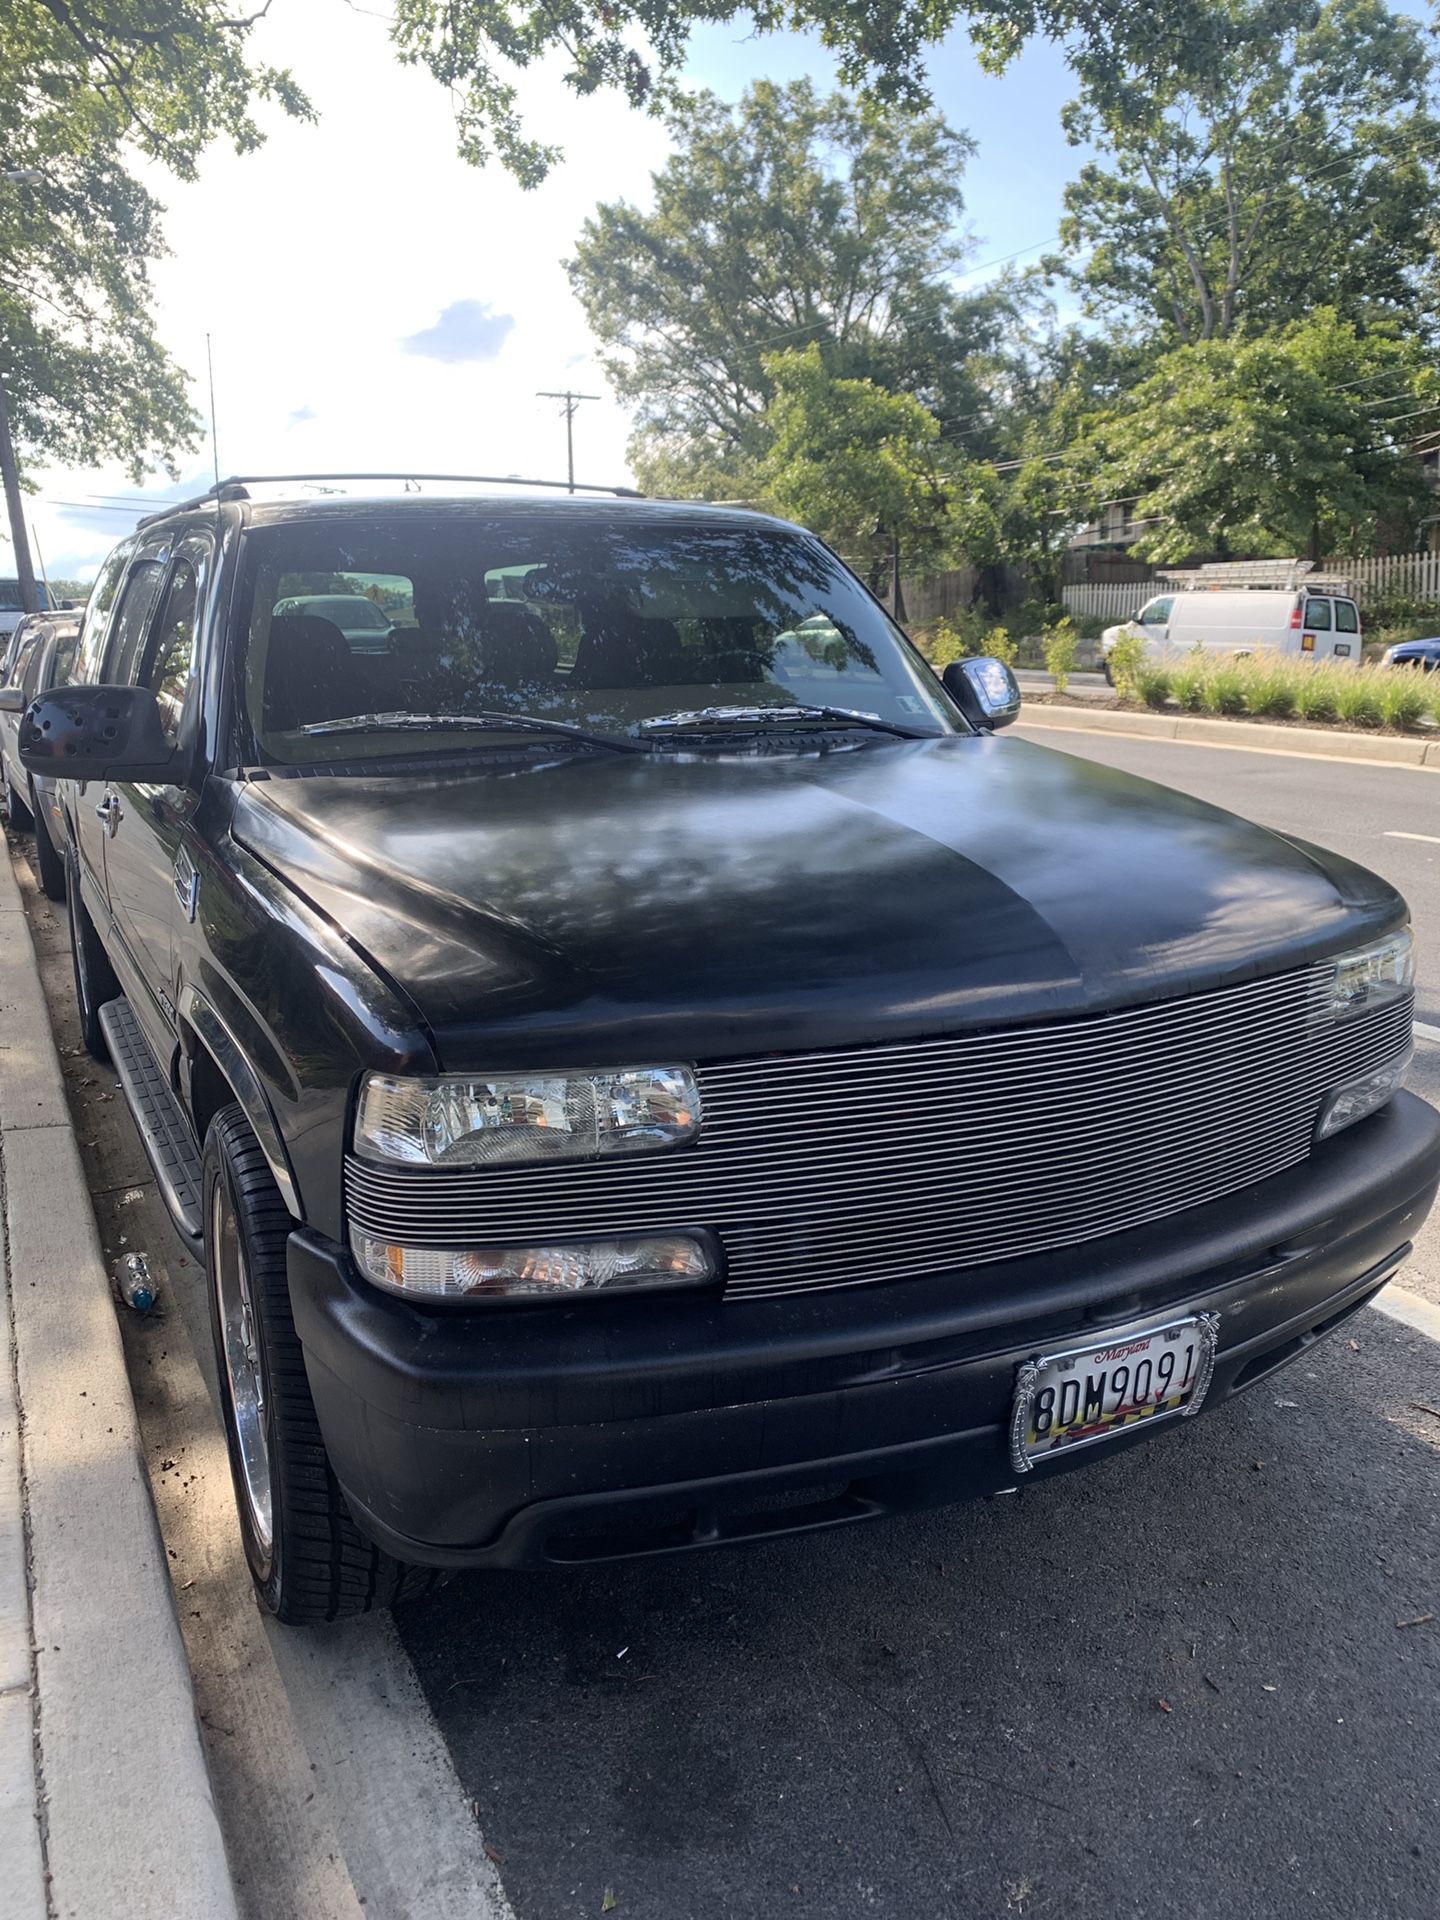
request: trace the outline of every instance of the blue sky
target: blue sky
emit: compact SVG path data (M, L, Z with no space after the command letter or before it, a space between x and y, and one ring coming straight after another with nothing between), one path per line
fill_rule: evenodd
M555 407L535 392L568 385L604 395L577 417L577 460L582 479L625 479L626 412L606 393L587 330L560 265L598 199L645 200L668 148L664 129L608 98L577 102L551 70L522 77L522 103L534 134L563 143L568 159L541 189L526 195L495 167L478 172L459 163L443 97L425 75L397 68L381 21L335 0L284 0L256 30L256 55L294 68L321 110L318 128L268 120L269 142L251 157L214 150L191 186L154 172L172 254L155 273L161 338L192 375L202 402L207 332L214 338L221 469L266 472L377 469L553 474L563 471L564 435ZM930 62L937 106L979 144L967 174L965 219L977 266L1024 248L1025 265L1057 234L1063 187L1082 161L1060 133L1059 110L1071 92L1062 55L1036 44L999 80L981 74L963 34L953 34ZM89 577L138 512L181 491L158 475L139 495L119 470L44 473L31 512L46 566L55 577ZM732 98L758 77L833 80L833 60L812 37L754 37L733 26L703 28L693 40L687 78ZM187 460L181 483L193 490L210 480L208 449Z

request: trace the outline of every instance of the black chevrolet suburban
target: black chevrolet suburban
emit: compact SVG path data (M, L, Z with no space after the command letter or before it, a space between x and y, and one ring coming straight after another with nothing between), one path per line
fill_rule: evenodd
M808 533L750 512L531 490L311 495L231 481L139 529L108 561L87 608L74 680L24 712L21 759L62 794L74 976L87 1045L117 1069L179 1232L206 1262L224 1415L246 1546L262 1603L287 1621L317 1621L396 1599L437 1567L561 1566L832 1527L959 1495L1009 1493L1185 1420L1291 1361L1375 1294L1403 1261L1440 1178L1440 1116L1400 1088L1411 1046L1413 959L1404 901L1351 862L1154 785L1006 736L1019 696L1000 662L968 660L936 677L866 588Z

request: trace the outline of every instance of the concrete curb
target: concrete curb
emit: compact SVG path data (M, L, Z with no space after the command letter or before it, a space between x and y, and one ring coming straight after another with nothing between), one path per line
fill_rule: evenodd
M1113 733L1303 757L1379 763L1440 771L1440 741L1360 733L1328 728L1294 727L1184 715L1123 712L1098 706L1082 709L1027 702L1022 706L1021 723L1041 727Z
M30 937L8 858L0 858L0 1147L5 1229L0 1286L5 1351L0 1369L0 1912L15 1920L234 1920L236 1905L204 1754L165 1550L158 1526L110 1288L70 1119Z

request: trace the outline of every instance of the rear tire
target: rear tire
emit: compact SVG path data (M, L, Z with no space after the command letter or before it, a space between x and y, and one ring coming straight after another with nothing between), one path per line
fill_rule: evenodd
M67 892L65 863L55 846L44 808L38 802L32 786L30 793L30 809L34 823L36 867L41 886L48 899L56 903L64 900Z
M291 1312L285 1252L294 1224L241 1107L232 1104L214 1116L204 1148L203 1189L206 1271L223 1418L245 1552L261 1607L285 1624L312 1625L387 1607L429 1591L439 1580L434 1570L405 1567L380 1550L355 1527L327 1457Z
M66 893L68 897L68 917L77 1009L86 1050L96 1059L103 1062L109 1059L108 1047L99 1020L99 1009L110 1000L120 997L120 986L97 932L81 898L77 860L72 852L66 862Z

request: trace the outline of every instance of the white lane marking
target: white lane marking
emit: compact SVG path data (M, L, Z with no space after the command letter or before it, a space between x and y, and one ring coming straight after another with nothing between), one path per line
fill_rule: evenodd
M1386 830L1384 836L1406 840L1426 842L1432 844L1440 845L1440 836L1399 830Z
M1407 1289L1391 1284L1368 1303L1375 1310L1440 1344L1440 1306Z
M1440 1044L1440 1026L1433 1026L1425 1023L1415 1022L1413 1028L1414 1035L1417 1039L1432 1044Z

